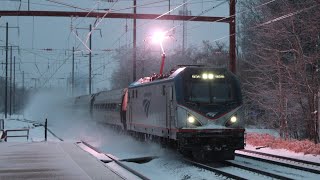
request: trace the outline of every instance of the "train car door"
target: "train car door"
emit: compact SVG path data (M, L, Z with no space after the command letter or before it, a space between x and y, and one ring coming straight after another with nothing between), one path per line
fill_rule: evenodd
M128 129L133 130L132 123L132 107L133 109L132 105L133 107L132 102L132 97L133 91L129 91L129 88L127 92L128 94L128 101L127 108L127 112L126 114L128 115L126 119L128 120L128 124L127 125L129 124L129 128L127 127Z
M127 126L126 115L128 107L128 91L129 90L125 89L123 94L122 97L121 108L120 112L120 116L124 131L125 130L127 130Z
M171 135L171 128L173 127L171 127L174 117L173 110L172 112L173 106L173 89L172 85L170 85L166 87L166 122L167 136L170 137Z

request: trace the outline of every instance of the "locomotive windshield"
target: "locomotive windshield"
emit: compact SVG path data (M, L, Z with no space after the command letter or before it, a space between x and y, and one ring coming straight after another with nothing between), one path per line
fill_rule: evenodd
M217 103L229 101L234 101L236 96L233 89L231 84L224 82L215 82L217 83L209 82L192 82L192 81L186 83L186 93L187 97L185 99L186 101L204 103Z
M185 106L196 110L201 113L216 112L218 115L236 107L242 105L242 98L240 86L239 82L236 77L232 74L226 71L221 71L217 72L205 69L205 71L202 69L191 69L184 74L184 79L182 87L183 101L180 102L185 105Z

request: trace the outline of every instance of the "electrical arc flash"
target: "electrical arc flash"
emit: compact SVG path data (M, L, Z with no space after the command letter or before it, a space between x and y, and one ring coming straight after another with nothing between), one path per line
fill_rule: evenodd
M153 35L152 38L152 42L156 44L160 43L161 44L165 38L165 32L160 31L156 31Z

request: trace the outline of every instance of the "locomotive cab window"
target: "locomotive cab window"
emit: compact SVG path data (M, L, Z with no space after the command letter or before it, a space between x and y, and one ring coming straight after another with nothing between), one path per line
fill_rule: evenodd
M233 81L229 81L226 77L226 79L215 79L211 81L207 81L199 79L195 79L187 81L186 82L184 86L185 92L184 98L186 102L196 103L215 104L220 104L228 102L237 102L242 101L237 97L241 97L240 91L237 91L239 84Z

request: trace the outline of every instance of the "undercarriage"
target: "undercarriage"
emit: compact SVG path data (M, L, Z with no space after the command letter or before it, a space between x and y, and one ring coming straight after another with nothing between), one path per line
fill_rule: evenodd
M211 130L205 129L207 130L199 130L192 132L181 132L177 133L178 149L183 155L187 156L191 156L196 159L201 160L229 160L234 159L234 151L239 149L243 149L245 145L244 138L244 129L209 129Z

